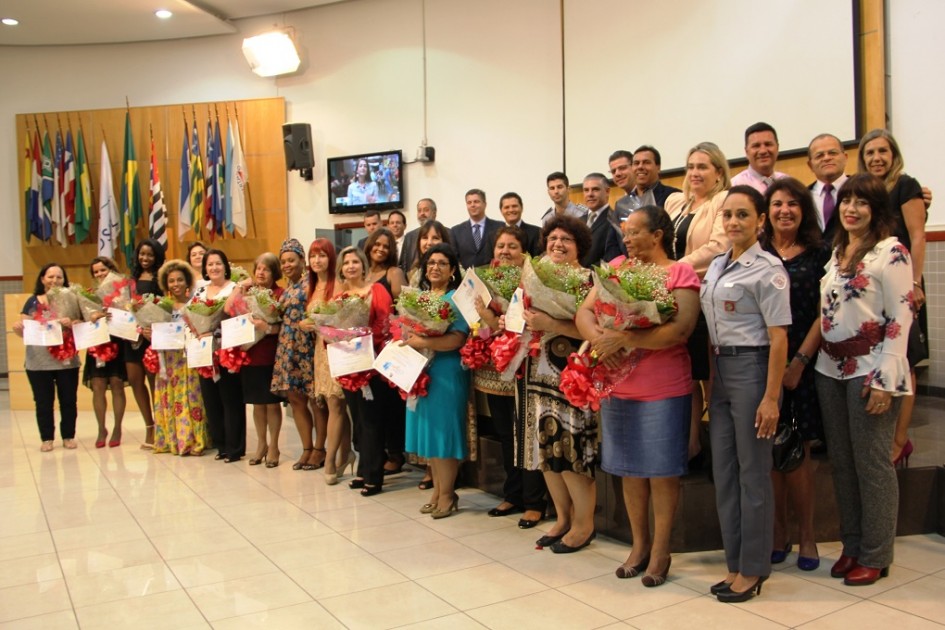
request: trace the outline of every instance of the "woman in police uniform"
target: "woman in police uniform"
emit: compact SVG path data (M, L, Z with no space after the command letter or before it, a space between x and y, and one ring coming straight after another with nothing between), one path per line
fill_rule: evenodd
M722 207L722 221L732 247L711 262L701 289L701 303L708 322L714 365L713 383L709 411L709 423L717 504L728 571L726 578L711 588L721 602L741 602L759 593L770 572L774 502L770 473L772 466L772 442L779 416L779 400L787 350L786 327L791 324L788 277L780 260L763 250L757 240L764 218L764 201L760 193L748 186L735 186L729 192Z

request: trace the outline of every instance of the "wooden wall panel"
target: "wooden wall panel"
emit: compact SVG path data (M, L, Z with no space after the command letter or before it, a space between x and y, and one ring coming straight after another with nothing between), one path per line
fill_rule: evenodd
M225 250L235 263L247 264L263 251L276 251L288 232L287 185L281 128L285 120L285 101L282 97L221 103L208 103L129 108L144 215L136 230L136 242L147 237L147 215L149 192L150 134L154 136L157 159L169 224L167 258L183 257L190 242L197 240L192 230L185 232L183 243L179 239L178 213L180 182L180 161L185 122L189 139L194 119L197 125L203 159L206 152L206 128L208 117L219 117L224 151L228 116L238 118L249 177L249 216L247 238L234 237L218 238L213 245ZM119 202L124 144L125 108L77 112L54 112L16 115L19 182L22 187L23 150L27 129L48 129L53 142L56 129L71 127L75 135L81 123L84 132L93 190L93 236L85 243L63 248L56 243L45 244L34 239L23 247L23 282L25 291L30 291L40 267L53 260L64 266L72 282L88 284L92 281L86 266L97 253L97 213L99 198L101 139L106 138L115 189L114 193ZM20 232L24 233L25 206L20 202ZM205 230L200 240L210 243ZM126 264L120 254L117 258L120 265Z

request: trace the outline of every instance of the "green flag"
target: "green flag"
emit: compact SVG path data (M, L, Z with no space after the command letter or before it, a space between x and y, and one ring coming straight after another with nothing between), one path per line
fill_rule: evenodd
M77 182L75 194L75 243L83 243L87 238L91 229L91 216L93 205L89 167L82 131L80 127L77 138L76 161L76 176Z
M125 140L121 194L121 246L127 265L131 270L134 266L133 255L135 247L135 230L142 216L141 197L138 176L138 167L135 155L130 119L130 112L126 112Z

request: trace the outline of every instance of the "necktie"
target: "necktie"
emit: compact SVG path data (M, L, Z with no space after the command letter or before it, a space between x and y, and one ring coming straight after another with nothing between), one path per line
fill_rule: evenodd
M823 206L823 213L824 227L826 228L835 209L836 202L832 194L834 187L833 185L828 183L823 188L824 193Z
M473 231L473 236L475 247L477 251L481 248L482 239L481 230L481 225L477 224L472 225Z
M596 212L593 211L588 213L587 218L587 223L588 227L593 227L594 222L596 219Z

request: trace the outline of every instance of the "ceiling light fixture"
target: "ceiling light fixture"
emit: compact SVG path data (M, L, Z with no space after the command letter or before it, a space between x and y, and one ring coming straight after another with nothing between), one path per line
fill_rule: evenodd
M168 19L174 15L171 11L164 9L160 9L155 11L155 15L160 19Z
M15 26L19 24L18 20L17 20L13 18L2 18L0 21L3 24L7 26Z
M300 58L292 38L288 29L274 31L244 39L242 47L243 53L253 72L260 76L265 77L292 73L296 71L300 64Z

